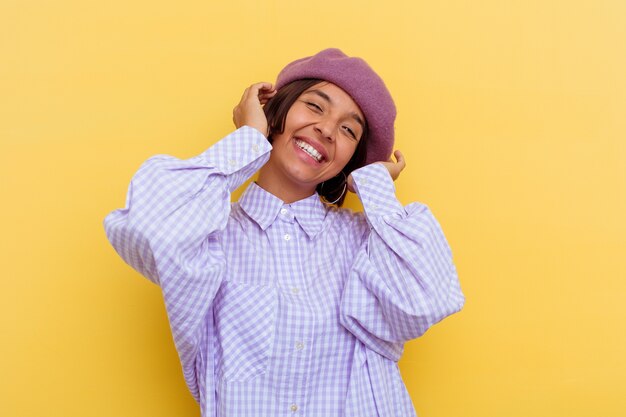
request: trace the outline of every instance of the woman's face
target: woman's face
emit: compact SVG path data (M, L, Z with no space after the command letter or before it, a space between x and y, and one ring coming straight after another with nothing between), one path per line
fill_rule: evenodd
M283 133L273 135L273 148L269 162L292 182L308 188L314 188L320 183L337 175L350 160L364 131L365 118L358 106L346 92L332 83L322 82L306 90L294 103L287 114Z

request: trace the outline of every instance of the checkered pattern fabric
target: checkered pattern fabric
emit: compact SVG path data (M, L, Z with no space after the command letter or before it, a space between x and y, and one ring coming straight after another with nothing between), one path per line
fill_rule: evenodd
M155 156L143 164L131 181L125 208L114 211L105 219L106 234L120 256L136 270L161 287L173 335L187 385L201 407L202 417L297 417L404 417L416 415L397 366L405 341L420 336L431 326L461 308L464 302L450 248L436 219L425 204L414 203L404 207L396 200L393 182L383 164L369 165L353 172L357 192L364 206L364 214L323 205L317 194L288 205L252 182L238 202L230 204L230 194L268 160L271 146L256 129L241 127L197 157L182 161L168 156Z

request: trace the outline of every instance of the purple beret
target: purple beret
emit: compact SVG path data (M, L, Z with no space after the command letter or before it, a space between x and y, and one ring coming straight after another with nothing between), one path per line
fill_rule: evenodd
M289 64L279 73L276 83L277 89L293 81L308 78L317 78L333 83L348 93L357 104L365 116L369 132L367 147L367 157L366 164L388 160L393 149L394 139L394 123L396 115L396 109L392 98L383 81L362 58L354 57L349 57L338 49L333 48L323 50L315 55L294 61Z

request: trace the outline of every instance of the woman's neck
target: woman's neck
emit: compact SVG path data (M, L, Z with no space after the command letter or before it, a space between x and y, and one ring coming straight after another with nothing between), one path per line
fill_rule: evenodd
M307 198L315 193L315 186L307 187L293 181L287 176L280 172L271 165L270 161L259 170L259 174L256 183L262 188L280 199L284 202L288 204Z

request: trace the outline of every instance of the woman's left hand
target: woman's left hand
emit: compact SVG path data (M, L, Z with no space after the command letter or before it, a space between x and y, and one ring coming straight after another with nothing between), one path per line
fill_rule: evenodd
M395 163L391 157L387 162L379 162L387 168L390 174L394 181L398 178L402 170L406 167L406 163L403 155L400 150L395 150L393 155L396 159Z
M392 154L396 159L395 163L392 158L385 162L376 162L381 164L387 168L391 176L394 181L398 178L401 172L406 166L406 162L402 153L398 149ZM347 178L348 190L355 193L354 182L351 174Z

